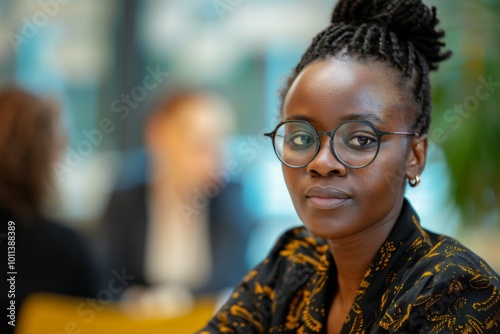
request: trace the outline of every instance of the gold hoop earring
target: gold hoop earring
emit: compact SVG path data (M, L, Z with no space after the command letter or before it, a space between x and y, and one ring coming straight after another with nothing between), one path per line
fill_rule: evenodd
M418 186L421 180L421 178L418 174L414 179L409 179L408 181L410 186L414 188Z

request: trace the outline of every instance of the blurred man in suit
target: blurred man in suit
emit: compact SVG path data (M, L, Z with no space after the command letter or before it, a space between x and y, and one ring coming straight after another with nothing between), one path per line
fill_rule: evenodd
M110 267L126 269L127 274L135 276L133 282L135 286L126 293L128 298L156 310L161 307L161 296L171 300L173 295L209 292L216 292L235 285L247 271L244 259L250 229L249 214L244 206L241 186L231 180L227 165L223 163L223 145L233 125L233 116L229 107L224 101L214 95L198 92L183 92L159 103L147 119L144 134L149 163L148 182L115 191L112 195L103 221L107 243Z

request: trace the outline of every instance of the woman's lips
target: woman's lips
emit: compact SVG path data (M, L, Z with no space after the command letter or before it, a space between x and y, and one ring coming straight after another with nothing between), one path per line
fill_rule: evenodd
M324 210L329 210L334 209L342 205L351 200L350 196L344 192L336 188L330 187L325 187L313 186L306 191L306 199L311 205L317 209Z
M334 209L340 206L350 200L351 199L343 199L332 197L319 197L313 196L311 197L307 197L308 201L316 208L322 210L329 210Z

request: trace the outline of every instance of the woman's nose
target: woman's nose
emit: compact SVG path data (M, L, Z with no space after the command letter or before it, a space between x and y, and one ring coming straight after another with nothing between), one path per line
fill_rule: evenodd
M332 150L331 145L331 136L320 136L320 148L317 154L313 160L308 164L306 168L308 173L312 176L328 176L335 175L342 176L346 174L347 168L337 159Z

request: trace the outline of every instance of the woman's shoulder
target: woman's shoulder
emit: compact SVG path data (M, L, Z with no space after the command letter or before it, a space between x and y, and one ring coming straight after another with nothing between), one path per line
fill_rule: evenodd
M485 276L495 285L500 288L500 276L488 265L486 261L470 249L454 238L444 235L438 235L433 233L429 233L430 246L427 252L416 264L416 268L430 276L442 279L449 277L475 277L479 275Z
M430 234L427 251L394 282L394 297L389 297L392 301L381 322L382 327L387 328L398 325L396 319L401 316L401 310L407 310L403 327L408 326L410 332L419 330L434 332L453 331L464 332L471 331L475 332L492 333L500 326L500 276L481 258L454 238Z
M282 233L277 240L276 244L279 245L299 242L302 246L313 249L314 247L326 245L327 244L326 240L317 237L312 234L303 226L297 226L289 229Z
M479 256L456 239L445 235L439 235L428 231L427 247L421 247L426 250L410 265L406 269L400 280L403 282L410 283L412 290L424 290L428 289L435 290L448 290L459 289L464 293L471 291L489 289L500 290L500 275L491 268L486 261Z
M256 267L248 273L243 282L256 281L272 285L285 283L287 281L284 276L288 276L299 277L305 279L317 271L318 267L327 265L328 245L325 240L315 237L305 227L294 227L284 232L277 240L266 258Z
M17 225L22 225L24 234L28 236L41 241L42 242L52 243L55 241L65 244L72 244L74 248L76 242L78 246L83 241L83 237L74 229L66 224L49 218L40 216L36 218L36 220L29 224L22 223ZM43 235L46 239L42 238Z
M35 261L49 265L56 258L61 267L71 268L84 267L86 271L94 260L89 245L83 234L70 226L56 220L49 218L40 216L25 222L21 219L12 220L15 222L16 244L16 250L18 257L24 259L29 262Z
M243 323L248 332L274 332L278 327L281 332L290 307L298 302L297 296L301 297L306 285L310 281L312 276L327 268L328 244L324 240L314 237L303 227L296 227L286 231L278 238L269 254L259 265L249 272L243 280L234 290L228 301L221 308L206 328L199 333L236 333L236 325Z
M317 261L321 261L325 257L328 252L328 245L325 240L318 238L313 235L304 227L294 227L284 232L277 240L270 254L270 257L276 257L288 262L298 263L303 262L307 262L314 263L313 259Z

